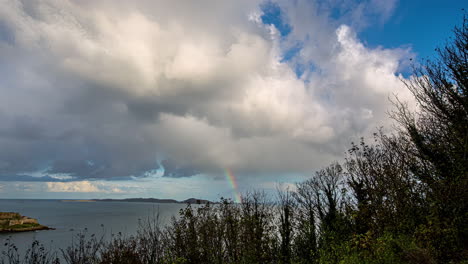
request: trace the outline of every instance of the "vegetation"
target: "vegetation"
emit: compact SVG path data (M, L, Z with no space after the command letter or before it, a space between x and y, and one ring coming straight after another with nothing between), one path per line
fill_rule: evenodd
M30 223L26 224L19 224L11 226L8 228L15 229L25 229L29 228L40 227L41 225L33 223Z
M460 27L454 29L455 39L439 52L439 58L415 69L416 77L405 83L419 103L419 111L413 112L404 104L396 100L396 110L392 116L400 124L398 132L390 135L377 132L371 145L363 141L353 145L343 163L335 163L317 172L308 180L297 184L294 190L278 191L276 202L269 200L263 192L255 192L245 195L239 205L223 198L219 204L208 204L195 208L189 205L166 227L159 225L158 218L144 223L136 236L127 238L117 235L109 242L82 234L72 246L61 252L66 263L437 263L468 263L468 96L468 23L466 18ZM2 263L49 263L57 260L34 244L27 256L41 261L20 262L10 244Z

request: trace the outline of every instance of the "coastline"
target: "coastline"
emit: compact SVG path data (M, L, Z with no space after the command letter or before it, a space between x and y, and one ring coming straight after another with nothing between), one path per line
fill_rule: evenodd
M51 228L46 226L40 225L39 226L23 228L21 228L15 229L17 228L2 229L0 230L0 234L7 233L12 233L27 232L45 230L55 230L55 228Z

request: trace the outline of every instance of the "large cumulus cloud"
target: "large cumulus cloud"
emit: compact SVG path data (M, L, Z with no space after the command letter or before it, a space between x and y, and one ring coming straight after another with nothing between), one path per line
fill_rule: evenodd
M389 16L394 5L370 1L367 6L357 5L341 20L331 18L325 6L319 6L310 1L279 1L278 5L283 11L282 19L290 26L290 33L285 37L275 26L262 23L262 2L249 0L237 1L74 1L58 0L33 1L0 0L0 180L33 178L45 180L117 179L143 176L165 164L166 176L182 177L197 174L217 175L224 168L230 168L242 175L307 172L341 156L351 139L364 135L387 122L388 96L396 93L406 99L408 95L397 75L402 61L411 54L407 49L366 48L357 38L353 26L357 21L353 13L363 12L373 5L373 15ZM298 51L285 61L284 52L296 47Z

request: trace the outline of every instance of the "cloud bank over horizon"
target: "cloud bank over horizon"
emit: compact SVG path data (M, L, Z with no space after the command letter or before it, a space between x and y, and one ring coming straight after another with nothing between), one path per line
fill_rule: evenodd
M371 134L377 127L390 125L387 113L391 106L388 97L395 95L407 102L411 98L401 79L409 58L415 56L409 48L369 48L358 39L357 32L373 21L384 23L392 14L396 1L325 1L319 4L312 1L222 1L214 0L192 1L73 1L59 0L29 1L1 0L0 15L0 165L0 181L47 182L48 191L78 192L83 191L121 190L90 184L88 180L139 180L157 175L164 177L220 177L224 168L232 169L241 180L253 177L269 178L284 174L306 174L343 156L351 141ZM75 186L69 184L75 181L83 181Z

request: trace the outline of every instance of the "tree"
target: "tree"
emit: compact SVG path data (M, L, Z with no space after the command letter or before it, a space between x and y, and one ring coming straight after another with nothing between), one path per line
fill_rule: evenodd
M280 257L281 263L291 263L292 256L292 252L291 247L294 234L294 213L296 210L296 206L295 201L293 197L293 192L288 189L286 190L281 190L278 186L277 190L278 198L278 205L277 207L279 219L279 223L280 247Z
M296 190L293 194L297 204L297 211L296 215L297 221L297 228L296 232L297 234L294 239L294 253L297 259L303 261L302 263L317 263L317 235L315 206L316 204L316 196L311 179L307 181L296 184Z
M392 115L401 125L401 140L410 144L410 153L413 159L408 159L408 165L415 176L425 187L425 194L430 207L427 223L420 231L422 239L426 241L428 246L433 248L439 260L457 260L462 259L468 248L468 194L468 93L468 22L465 16L462 25L454 28L454 38L443 48L437 49L438 57L434 60L428 60L421 66L415 68L416 77L404 83L413 94L420 109L415 113L409 110L405 104L397 102L397 110Z
M364 234L371 230L374 235L379 236L389 231L396 233L411 234L420 223L425 211L424 194L419 183L406 165L410 157L406 154L407 146L398 136L388 136L381 132L374 134L375 144L371 145L366 144L362 138L360 145L353 144L345 163L348 184L353 196L349 202L353 210L354 230L356 234Z
M345 212L345 203L346 199L345 184L342 166L337 163L333 163L324 169L317 171L315 176L302 183L297 184L297 190L295 197L298 203L301 212L298 225L302 230L297 232L305 232L299 235L295 243L305 244L306 251L298 251L303 257L311 262L320 261L324 261L319 252L326 252L326 261L336 262L338 258L333 248L347 239L350 233L349 224Z

